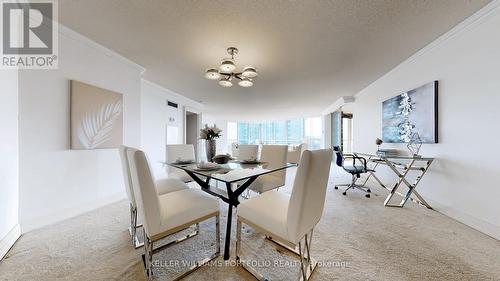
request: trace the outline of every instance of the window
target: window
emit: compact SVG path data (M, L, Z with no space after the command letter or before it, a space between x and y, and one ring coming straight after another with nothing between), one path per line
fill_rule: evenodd
M298 144L303 142L304 134L304 123L303 119L295 119L293 120L288 120L287 123L287 139L289 143L293 143Z
M353 136L352 129L353 120L352 118L352 114L345 114L342 118L342 150L347 153L353 152L352 151L352 147L353 143L352 136Z
M235 122L228 122L227 125L227 136L228 144L230 144L238 141L238 130L237 123Z
M313 117L311 118L302 118L280 121L274 121L259 123L228 122L228 143L232 143L236 140L242 144L284 144L288 145L295 144L299 144L304 142L308 143L308 147L311 149L318 149L323 147L322 140L322 117ZM231 130L237 132L235 137L230 131Z
M322 121L321 117L312 117L314 118L309 118L305 119L305 135L306 143L308 143L308 147L311 149L318 149L322 147Z
M238 131L237 135L237 139L239 143L244 144L248 144L249 139L248 130L248 123L238 123L237 126L237 131Z

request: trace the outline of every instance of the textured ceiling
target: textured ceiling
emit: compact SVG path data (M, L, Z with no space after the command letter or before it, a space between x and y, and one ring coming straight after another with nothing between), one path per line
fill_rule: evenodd
M277 0L253 1L197 1L187 0L171 1L149 0L59 0L60 21L65 25L132 60L146 68L145 78L204 104L208 113L231 119L279 119L302 115L316 115L341 96L353 95L408 57L487 4L489 0L440 0L358 1L354 0L322 1L281 1ZM215 82L204 78L205 69L219 64L229 46L237 46L241 51L236 57L237 67L251 65L257 68L259 75L252 88L242 88L236 85L231 88L222 88Z

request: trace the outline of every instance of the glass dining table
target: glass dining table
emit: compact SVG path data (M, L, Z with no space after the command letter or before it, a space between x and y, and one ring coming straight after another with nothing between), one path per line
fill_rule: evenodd
M235 161L231 161L226 164L221 164L216 168L212 170L204 170L198 168L198 163L184 164L168 163L169 166L183 170L197 183L201 186L201 190L219 198L223 201L228 204L226 231L224 249L224 260L228 260L230 256L231 227L233 207L238 207L240 197L243 192L260 176L297 166L296 164L287 163L281 166L272 166L265 162L255 163L246 163ZM225 189L219 188L210 184L211 180L225 184Z

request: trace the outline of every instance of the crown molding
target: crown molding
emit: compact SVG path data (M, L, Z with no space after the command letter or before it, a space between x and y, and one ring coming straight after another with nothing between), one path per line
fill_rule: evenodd
M365 89L370 87L386 76L415 61L426 54L450 40L458 36L467 32L483 23L486 20L500 7L500 0L494 0L485 6L463 21L458 24L454 27L415 53L405 60L400 63L389 71L385 73L354 95L356 97L363 95Z
M201 109L205 106L201 103L171 90L164 87L156 83L151 81L144 78L140 79L143 83L147 84L153 88L157 89L159 91L163 92L168 95L170 95L172 99L177 99L179 103L185 104L187 102L191 103L190 107L195 107Z
M335 111L341 107L346 104L354 103L355 101L355 97L351 96L344 96L340 98L321 112L322 115L326 115Z
M77 32L59 23L58 24L58 34L67 38L78 42L101 53L122 63L140 72L142 76L147 69L142 66L119 54L112 50L107 48Z

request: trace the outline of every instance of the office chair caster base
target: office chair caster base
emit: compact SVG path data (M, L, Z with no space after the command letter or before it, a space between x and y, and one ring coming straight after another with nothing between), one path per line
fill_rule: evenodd
M365 194L365 197L370 198L370 194Z
M346 192L341 193L344 195L346 195Z

